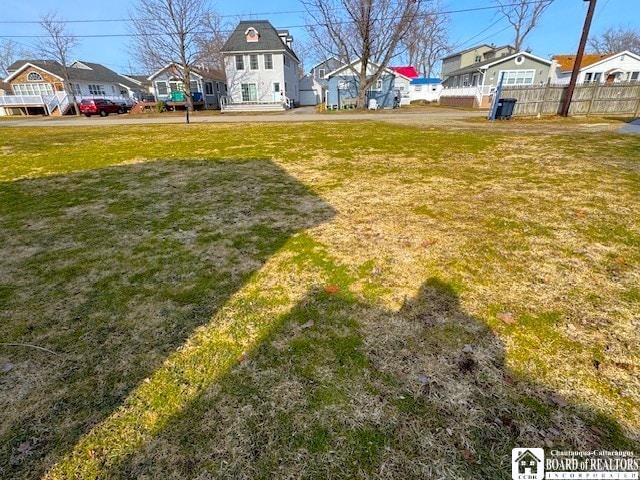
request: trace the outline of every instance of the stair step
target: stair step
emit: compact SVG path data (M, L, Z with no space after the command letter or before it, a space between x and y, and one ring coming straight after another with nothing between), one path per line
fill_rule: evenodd
M266 104L229 104L222 107L222 112L250 112L273 111L284 111L285 109L283 105L278 103L270 103Z

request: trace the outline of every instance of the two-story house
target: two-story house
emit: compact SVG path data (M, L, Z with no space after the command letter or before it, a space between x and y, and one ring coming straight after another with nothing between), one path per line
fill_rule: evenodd
M300 61L292 49L293 38L288 31L277 31L268 20L247 20L239 23L221 50L224 55L224 61L228 92L222 103L222 111L245 110L280 110L297 105L300 99L298 77Z
M21 60L14 63L7 68L9 74L5 81L11 86L12 94L0 98L0 105L13 113L31 114L62 115L71 113L72 109L69 92L73 92L77 101L86 98L106 98L116 102L130 105L144 93L141 84L115 72L100 64L87 62L75 61L67 69L70 85L65 82L65 69L59 62L48 60Z

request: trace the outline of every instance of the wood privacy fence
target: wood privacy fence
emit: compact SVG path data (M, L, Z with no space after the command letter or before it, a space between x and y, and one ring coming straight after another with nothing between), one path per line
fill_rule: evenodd
M640 116L640 83L630 83L626 84L607 84L581 85L576 87L569 111L569 115L579 116L584 115L624 115L636 117ZM509 86L502 89L501 98L513 98L517 99L513 115L520 116L554 115L559 114L568 87L564 85L549 85L520 87Z

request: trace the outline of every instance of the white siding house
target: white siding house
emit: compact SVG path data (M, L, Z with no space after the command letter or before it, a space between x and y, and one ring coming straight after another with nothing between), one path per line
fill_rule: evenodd
M577 81L577 84L590 83L640 82L640 56L630 51L624 51L616 54L588 54L583 57ZM568 84L570 79L575 60L575 55L558 55L553 57L553 62L550 75L551 83L558 84Z
M281 109L299 104L300 98L298 74L300 62L291 47L293 39L287 31L277 31L267 20L258 20L254 21L241 21L223 47L225 70L228 88L228 103L223 106L223 110L233 110L233 105L243 105L245 110Z

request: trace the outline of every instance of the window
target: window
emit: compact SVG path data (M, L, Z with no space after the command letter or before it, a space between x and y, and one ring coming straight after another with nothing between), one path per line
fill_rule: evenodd
M475 56L475 63L481 62L482 61L482 57L480 55L476 55L478 56Z
M244 70L244 57L241 55L237 55L235 56L236 70Z
M72 89L74 94L77 95L81 95L81 88L79 84L72 84Z
M284 63L285 67L289 68L290 64L290 62L289 58L285 55L284 56Z
M210 82L205 82L205 94L208 95L212 95L213 93L213 84Z
M160 96L164 96L168 94L167 86L166 82L157 82L156 84L157 94Z
M601 80L602 73L601 72L597 72L593 74L593 82L600 82Z
M469 85L469 76L467 75L466 74L463 78L462 83L463 87L468 87Z
M54 91L51 84L39 83L41 84L19 84L13 85L13 90L16 95L53 95Z
M505 85L532 85L534 82L535 70L510 70L508 71L503 71L498 75L498 79L502 77L502 73L504 73L504 81L503 79Z
M190 81L190 89L192 93L201 91L199 85L197 81Z
M256 84L241 84L242 100L244 102L257 102L257 89Z
M635 72L631 72L630 77L630 81L638 81L640 77L640 72L636 71Z
M278 82L274 82L273 85L273 91L277 93L281 92L280 91L280 83Z
M259 68L258 59L258 55L256 54L251 54L250 57L250 69L253 70L258 70Z
M414 89L417 93L418 92L422 91L422 86L420 85L415 85Z
M318 76L318 78L323 79L324 79L326 74L326 70L324 69L319 69Z
M589 72L585 74L584 83L590 83L592 80L592 74L593 73Z
M273 69L273 58L272 54L265 54L264 57L264 66L265 70L269 70Z
M43 81L43 79L41 75L39 73L35 72L30 72L27 77L27 80L30 81Z
M371 91L381 91L383 87L383 80L380 79L376 81L377 82L368 89Z
M104 85L96 85L88 84L89 92L92 95L105 95Z

